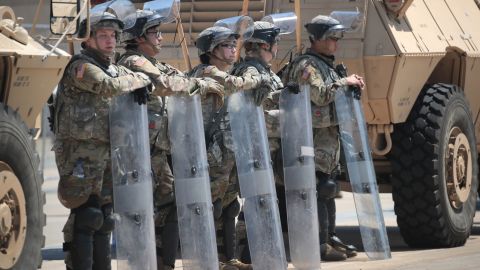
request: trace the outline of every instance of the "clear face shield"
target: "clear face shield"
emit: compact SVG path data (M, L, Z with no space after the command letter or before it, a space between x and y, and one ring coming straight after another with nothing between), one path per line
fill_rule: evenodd
M126 17L135 12L136 9L132 2L128 0L113 0L100 4L99 4L92 8L90 12L91 25L93 25L97 22L101 20L105 12L111 13L117 17L117 19L123 21Z
M358 11L335 11L331 12L329 16L339 21L340 23L343 27L343 31L349 33L355 32L359 30L362 26L363 21L362 17L362 13L357 10Z
M260 20L263 21L270 22L280 29L279 35L286 35L295 32L296 27L297 17L295 13L291 12L285 12L287 13L282 13L272 14L264 17ZM277 36L276 40L275 38L275 43L271 44L272 47L275 44L278 43L279 37ZM277 52L272 51L271 47L270 49L275 59Z
M155 1L151 1L144 3L144 7L143 5L144 10L149 10L157 14L162 17L163 17L162 22L163 23L169 23L174 22L178 15L179 10L180 6L180 0L153 0Z
M287 13L282 13L272 14L264 17L260 20L263 21L270 22L280 29L280 31L279 35L286 35L295 32L297 17L294 12L285 12Z
M225 27L233 31L234 33L239 35L239 39L245 40L251 37L253 33L254 29L254 27L253 29L254 23L252 18L248 16L234 16L236 17L232 17L219 20L215 22L214 26L218 26Z

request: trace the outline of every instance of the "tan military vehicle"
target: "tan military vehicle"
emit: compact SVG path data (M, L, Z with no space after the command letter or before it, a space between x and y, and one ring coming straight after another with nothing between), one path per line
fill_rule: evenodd
M71 56L60 49L52 50L50 46L33 39L22 25L23 18L16 16L12 7L5 6L0 6L0 269L33 269L41 264L41 249L44 243L43 228L47 219L42 209L45 203L45 194L42 190L43 175L39 167L39 156L35 150L34 139L40 135L40 114L48 98L58 83ZM35 9L33 4L23 1L12 2L12 6L33 5L30 21L33 17ZM78 5L73 1L76 9Z
M480 24L479 0L467 0L301 0L301 23L305 24L318 14L328 14L335 10L361 12L361 25L357 31L346 34L346 38L340 41L337 58L347 64L350 71L361 74L365 77L367 86L362 98L375 164L379 186L382 192L392 192L395 205L395 211L402 236L409 245L417 247L450 247L463 245L469 236L475 212L478 183L478 151L480 144L480 32L478 28ZM181 17L194 64L197 53L192 45L197 34L218 19L238 15L242 9L242 1L182 0ZM269 13L294 11L294 0L250 0L248 13L257 20ZM275 68L280 68L288 61L291 51L295 51L295 35L283 37ZM184 67L181 51L174 47L168 48L167 43L162 54L168 62ZM174 25L164 30L166 42L173 40ZM302 45L308 47L309 43L307 33L302 31Z

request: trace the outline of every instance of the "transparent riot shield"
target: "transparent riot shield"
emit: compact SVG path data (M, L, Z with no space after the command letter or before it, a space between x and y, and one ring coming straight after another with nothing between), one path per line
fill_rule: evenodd
M241 196L245 199L243 207L246 224L248 243L254 269L271 270L287 269L285 253L279 216L278 207L266 131L263 109L254 104L251 90L230 95L228 102L228 109L235 150L235 155L238 177L240 185Z
M210 187L202 115L199 96L173 96L168 99L167 107L169 132L175 181L175 191L182 258L183 269L201 270L206 269L219 269Z
M335 99L336 112L340 128L340 137L344 151L347 167L353 193L364 249L369 258L378 260L383 259L387 259L391 257L390 248L385 226L372 159L369 144L367 131L363 111L359 100L354 98L354 92L344 88L336 92Z
M310 86L302 84L298 94L294 94L288 91L282 91L280 98L280 114L281 136L284 176L285 191L287 210L288 232L291 262L298 269L320 269L320 250L317 206L315 180L314 148L310 100Z
M148 130L147 110L145 105L139 106L133 99L133 95L122 95L112 99L110 107L110 134L112 169L114 206L114 211L116 218L115 230L116 242L117 269L134 270L151 270L156 269L156 252L153 212L153 197Z

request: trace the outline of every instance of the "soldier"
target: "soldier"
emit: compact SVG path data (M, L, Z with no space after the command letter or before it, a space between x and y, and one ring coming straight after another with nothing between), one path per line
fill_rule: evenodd
M65 260L68 270L111 269L110 236L114 226L114 220L112 212L112 189L110 165L109 110L110 100L114 96L132 92L140 103L144 102L143 98L152 81L144 74L133 72L123 67L115 65L111 62L118 36L124 24L112 14L106 12L90 18L90 33L86 33L87 27L87 19L80 24L79 35L88 39L81 44L83 49L80 54L75 55L68 64L59 86L55 104L55 118L54 128L56 139L53 148L60 177L58 188L58 196L61 203L71 211L64 229L64 250L68 252Z
M236 244L235 219L240 211L240 205L238 201L238 187L235 182L230 182L229 179L235 164L232 139L226 104L219 108L216 96L208 95L202 99L202 108L207 145L207 151L211 184L212 200L214 207L214 216L218 233L219 247L219 253L224 255L225 265L221 264L221 269L252 269L251 265L240 262L235 256ZM235 60L237 40L240 36L228 28L217 26L206 29L200 33L195 44L197 48L201 64L195 67L190 74L195 77L210 77L224 85L225 94L229 95L237 91L249 90L254 89L270 82L270 77L259 73L238 77L230 74Z
M345 27L338 21L328 16L319 15L306 25L311 46L304 55L297 57L292 63L285 75L285 81L294 82L301 84L308 84L311 90L312 112L312 123L314 130L315 164L316 176L317 176L318 208L320 231L321 255L323 260L331 261L342 260L356 255L356 248L351 245L346 245L335 235L335 203L336 187L335 176L339 167L340 149L338 123L336 119L334 104L335 91L343 86L350 85L363 88L364 84L363 78L355 74L342 78L336 71L334 67L334 54L337 48L337 41L343 37Z
M159 28L164 17L159 14L146 10L141 10L136 12L134 25L123 32L126 45L126 51L120 58L118 63L125 66L134 71L144 73L151 79L155 86L155 90L148 104L149 129L151 148L151 161L154 174L154 192L155 222L157 237L157 259L158 269L174 269L175 262L179 239L179 235L176 214L175 199L173 195L173 177L171 169L167 161L167 155L170 151L169 140L167 136L167 118L165 108L166 99L154 95L167 96L176 93L194 94L198 92L203 93L211 93L215 96L222 98L221 94L222 90L221 86L213 80L206 80L186 77L182 72L167 64L158 61L155 57L160 53L162 38Z
M233 74L240 76L256 76L260 75L268 78L268 82L267 86L255 88L254 97L256 104L263 106L270 152L272 160L275 157L280 145L279 142L280 135L278 113L278 90L284 88L281 80L270 68L270 63L276 56L278 45L280 29L270 22L260 21L254 22L254 31L252 37L247 40L244 45L245 55L244 60L234 66ZM243 212L239 218L237 228L238 241L240 245L241 258L246 261L250 261L248 243L246 240L245 224ZM232 173L230 182L234 183L238 182L236 173ZM275 177L276 182L278 177Z

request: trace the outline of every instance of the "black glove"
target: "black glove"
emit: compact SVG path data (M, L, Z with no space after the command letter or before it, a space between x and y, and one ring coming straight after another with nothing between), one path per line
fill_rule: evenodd
M267 98L270 91L270 88L264 87L260 87L255 89L253 94L254 102L256 105L257 106L261 106L264 100Z
M361 89L359 87L355 86L351 86L349 89L351 90L353 94L353 98L357 100L360 100L361 98Z
M134 97L134 101L138 103L139 105L146 104L148 100L149 101L151 100L150 95L151 88L151 84L146 86L145 87L139 88L133 91L132 93Z
M294 82L288 82L285 87L284 89L285 89L291 93L293 94L297 94L301 91L300 90L298 83Z

